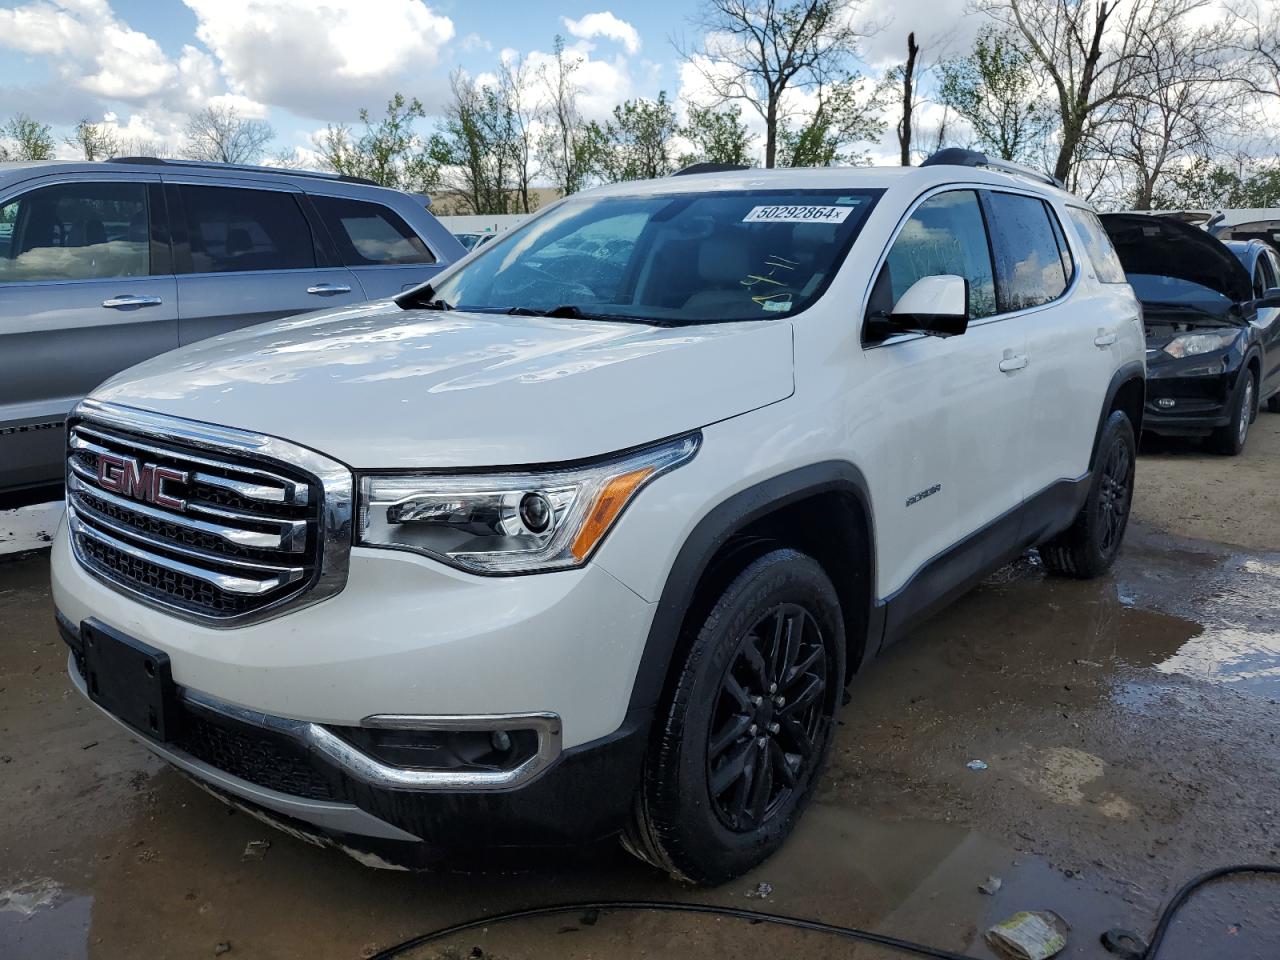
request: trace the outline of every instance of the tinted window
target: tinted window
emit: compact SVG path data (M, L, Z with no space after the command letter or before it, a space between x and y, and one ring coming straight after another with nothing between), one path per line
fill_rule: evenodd
M1067 283L1060 249L1043 202L1035 197L997 192L988 193L990 204L992 245L996 267L997 297L1001 313L1026 309L1047 303L1062 295Z
M434 287L436 296L461 308L502 312L517 306L537 311L572 305L588 315L636 317L678 324L761 319L797 313L821 296L845 257L880 191L847 190L756 190L614 196L574 196L479 248L468 261Z
M872 312L888 313L905 292L920 278L939 275L955 275L964 277L969 281L970 315L975 318L990 316L996 312L995 286L985 223L976 193L972 191L951 191L930 197L918 206L904 225L893 243L874 289L871 306Z
M1255 267L1253 289L1255 298L1260 298L1270 289L1276 285L1274 275L1267 255L1264 251L1259 256Z
M307 222L294 196L287 192L183 185L179 188L187 222L193 273L290 269L314 267L316 262L312 236Z
M38 189L0 206L0 282L75 280L118 277L144 276L150 273L150 249L146 187L142 183L66 183Z
M340 198L313 196L313 200L326 226L338 247L344 263L350 267L381 264L412 264L435 263L435 258L422 240L395 212L379 204Z
M1067 207L1068 213L1075 226L1096 272L1098 280L1105 283L1121 283L1128 282L1125 273L1111 241L1096 214L1091 211L1076 207Z

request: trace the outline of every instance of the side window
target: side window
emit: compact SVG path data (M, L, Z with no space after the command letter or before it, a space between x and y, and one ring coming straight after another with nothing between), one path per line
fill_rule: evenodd
M1270 260L1265 250L1259 256L1255 268L1253 285L1255 298L1263 297L1266 291L1277 285Z
M1096 214L1091 211L1069 205L1068 213L1083 243L1100 282L1107 283L1126 283L1127 279L1117 254L1110 239Z
M1067 283L1070 284L1074 271L1074 258L1066 238L1060 221L1052 206L1046 202L1044 205L1056 240L1058 244L1063 268Z
M151 272L147 191L144 183L102 182L98 183L65 183L39 188L0 206L0 282L59 281L144 276Z
M296 199L291 193L279 191L181 185L179 189L186 220L191 253L192 272L199 273L293 269L316 267L316 256L310 228Z
M435 263L436 259L423 241L398 214L381 204L324 196L311 196L312 201L339 249L344 263L348 266L419 264Z
M997 280L997 298L1001 312L1012 312L1038 306L1055 300L1065 292L1067 278L1060 249L1043 202L1037 197L999 192L990 192L991 233Z
M950 274L964 277L969 281L970 314L974 319L996 314L995 285L987 233L978 197L974 191L960 190L937 194L922 202L905 223L895 239L873 289L869 312L888 313L901 296L918 280L924 277Z

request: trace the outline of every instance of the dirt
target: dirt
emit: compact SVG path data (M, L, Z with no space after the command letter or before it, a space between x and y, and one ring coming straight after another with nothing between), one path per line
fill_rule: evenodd
M65 652L53 628L45 552L0 563L0 958L358 958L429 929L500 910L587 898L686 899L852 924L987 959L982 929L1020 910L1055 910L1073 925L1066 958L1106 958L1097 935L1115 925L1148 932L1160 907L1182 881L1202 869L1240 861L1279 862L1280 733L1280 416L1263 414L1244 457L1234 461L1178 444L1140 458L1136 519L1114 573L1092 583L1048 579L1033 553L1004 569L872 665L853 685L817 801L782 851L754 873L714 891L683 888L611 847L535 864L520 872L407 874L370 870L334 851L314 848L228 809L153 758L72 692L65 677ZM714 917L605 913L596 918L571 915L475 930L408 955L415 958L607 958L788 956L862 958L891 956L877 948ZM1280 883L1242 879L1207 890L1183 914L1161 960L1272 960L1280 939ZM260 859L244 858L248 845L270 840ZM978 889L990 876L1002 881L992 896Z

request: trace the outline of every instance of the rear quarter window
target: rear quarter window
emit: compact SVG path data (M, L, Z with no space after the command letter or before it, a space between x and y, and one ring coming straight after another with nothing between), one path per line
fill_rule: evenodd
M1083 244L1100 282L1107 283L1126 283L1127 278L1114 247L1097 215L1091 211L1072 206L1067 208L1069 216Z
M350 266L432 264L437 260L423 241L401 217L389 208L379 204L343 198L312 195L312 200L327 229L337 245L345 265Z

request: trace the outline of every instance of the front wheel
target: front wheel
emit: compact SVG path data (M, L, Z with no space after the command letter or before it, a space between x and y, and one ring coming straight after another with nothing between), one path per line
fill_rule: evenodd
M1132 426L1125 412L1117 411L1111 414L1105 424L1099 442L1094 471L1086 501L1071 527L1039 547L1042 562L1050 573L1082 579L1094 578L1107 571L1114 562L1125 532L1132 502L1136 457L1136 445Z
M1249 428L1255 414L1255 395L1256 391L1255 378L1251 369L1245 367L1234 397L1232 418L1228 424L1215 430L1211 437L1211 443L1218 452L1230 456L1236 456L1243 452Z
M808 802L827 755L844 676L844 636L837 593L820 565L806 554L779 548L748 564L717 599L677 669L674 692L655 717L656 729L624 844L629 851L678 878L701 884L724 883L761 863L782 844Z

